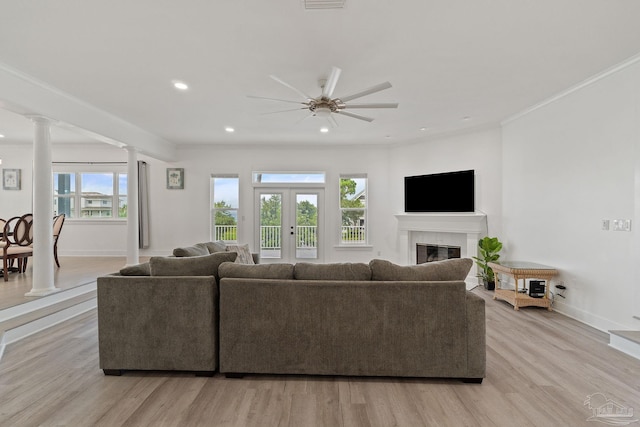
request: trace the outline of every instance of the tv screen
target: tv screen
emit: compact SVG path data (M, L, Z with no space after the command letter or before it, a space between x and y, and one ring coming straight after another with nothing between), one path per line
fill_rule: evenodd
M475 212L475 193L474 170L453 172L405 177L405 212L409 213L424 212Z

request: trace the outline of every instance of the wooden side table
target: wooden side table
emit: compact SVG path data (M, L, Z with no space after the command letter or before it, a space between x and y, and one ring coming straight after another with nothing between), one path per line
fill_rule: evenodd
M529 262L512 261L497 263L489 262L488 266L494 271L496 286L493 299L502 299L514 306L514 310L519 310L520 307L532 306L545 307L550 311L552 310L549 296L550 279L558 274L558 271L552 267ZM518 282L522 278L522 289L525 289L525 279L532 278L545 280L545 292L543 298L535 298L519 291ZM499 277L500 273L506 274L512 276L515 282L515 289L501 289Z

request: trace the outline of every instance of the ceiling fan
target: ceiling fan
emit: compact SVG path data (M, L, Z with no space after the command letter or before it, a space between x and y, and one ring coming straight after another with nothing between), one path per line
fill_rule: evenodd
M364 90L347 96L333 98L334 91L342 70L334 66L331 70L328 78L319 80L322 91L320 96L314 98L308 95L274 75L269 75L272 79L294 91L304 100L298 101L248 95L252 98L262 99L299 104L303 106L293 109L277 111L263 114L271 114L291 111L304 110L310 110L310 114L303 119L314 116L326 118L334 127L339 126L332 114L337 114L369 122L373 122L373 118L354 113L349 110L356 109L397 108L399 103L369 103L361 104L348 102L392 87L391 83L387 81Z

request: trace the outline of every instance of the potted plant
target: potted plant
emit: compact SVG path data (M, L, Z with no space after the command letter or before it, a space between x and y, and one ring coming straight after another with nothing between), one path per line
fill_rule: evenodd
M503 246L497 237L487 237L479 240L478 247L479 257L473 257L479 268L478 277L482 279L486 290L495 290L495 278L493 270L488 265L489 262L496 262L500 257L499 253Z

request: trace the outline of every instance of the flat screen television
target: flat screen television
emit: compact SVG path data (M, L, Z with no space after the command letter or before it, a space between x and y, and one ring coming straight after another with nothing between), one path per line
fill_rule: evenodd
M475 187L474 170L461 171L405 177L404 187L405 193L405 212L409 213L446 212L475 212Z

